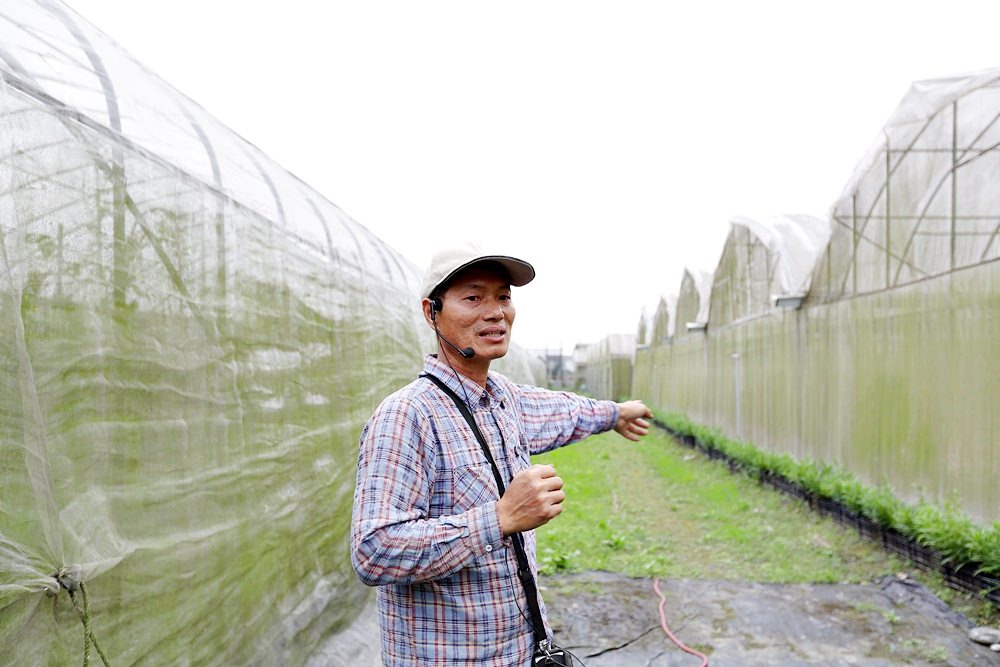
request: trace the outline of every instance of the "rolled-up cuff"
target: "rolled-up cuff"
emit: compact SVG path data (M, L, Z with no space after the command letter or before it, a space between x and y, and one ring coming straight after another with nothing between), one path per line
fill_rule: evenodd
M502 546L502 537L497 510L497 504L495 501L472 509L468 511L469 546L474 556L478 558L489 554Z

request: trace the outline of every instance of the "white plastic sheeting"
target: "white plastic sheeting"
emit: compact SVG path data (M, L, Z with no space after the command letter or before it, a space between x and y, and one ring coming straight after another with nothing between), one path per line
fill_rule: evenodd
M641 310L639 322L637 326L636 337L636 342L637 346L644 346L649 345L654 335L653 330L654 318L649 315L644 305Z
M1000 206L1000 192L995 185L1000 166L1000 116L1000 68L914 83L886 124L879 137L859 163L830 212L834 228L828 250L816 271L811 298L826 301L846 295L869 293L906 284L1000 258L1000 221L995 213Z
M718 266L713 276L709 322L713 328L765 314L773 309L775 297L786 295L803 296L808 290L813 269L829 239L830 227L827 221L805 215L788 215L762 218L737 217L731 220L730 232L725 243Z
M45 96L52 104L65 109L67 121L112 134L121 149L149 153L201 183L222 192L241 205L278 224L282 230L358 266L374 267L387 272L394 282L407 287L413 275L364 228L354 223L339 209L132 58L105 35L57 0L8 0L0 13L0 67L7 85L36 97Z
M666 342L675 334L676 320L676 311L678 299L675 294L668 294L661 297L654 312L652 323L652 329L649 344L660 344Z
M737 215L730 224L746 227L768 248L772 261L770 280L772 295L793 294L805 294L809 289L813 270L820 255L825 249L830 237L830 223L811 215L791 215L756 218Z
M679 294L676 301L675 311L676 315L673 319L677 321L672 328L671 335L687 335L689 325L701 326L708 323L711 304L711 292L713 280L712 272L686 268L683 273Z

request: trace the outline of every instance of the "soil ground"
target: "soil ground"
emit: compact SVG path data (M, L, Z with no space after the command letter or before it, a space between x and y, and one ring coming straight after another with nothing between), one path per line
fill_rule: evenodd
M704 580L661 580L668 626L681 642L707 655L711 667L824 666L864 665L873 667L939 665L955 666L1000 665L1000 655L968 639L967 633L972 624L916 581L889 576L874 584L775 584ZM661 629L653 580L590 572L545 577L543 594L557 643L577 655L588 667L629 666L672 667L698 667L702 660L677 648Z
M974 667L1000 665L1000 655L968 639L967 632L973 624L916 581L892 576L871 584L780 584L706 580L661 580L668 626L681 642L707 655L710 667L839 667L856 665L869 667L922 666ZM677 648L661 629L653 580L601 572L548 576L540 581L557 644L575 653L587 667L699 667L702 660ZM373 604L369 604L352 626L336 636L307 663L312 667L378 667L378 628Z

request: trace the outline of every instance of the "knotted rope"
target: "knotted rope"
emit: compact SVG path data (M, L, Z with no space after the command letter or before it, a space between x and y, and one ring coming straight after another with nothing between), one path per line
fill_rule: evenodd
M72 603L80 618L84 628L84 646L83 667L89 667L91 643L95 649L106 667L111 667L108 659L91 629L87 591L85 583L82 581L80 567L76 565L62 568L57 574L56 578L60 585L67 590ZM82 601L82 609L75 596L78 590Z

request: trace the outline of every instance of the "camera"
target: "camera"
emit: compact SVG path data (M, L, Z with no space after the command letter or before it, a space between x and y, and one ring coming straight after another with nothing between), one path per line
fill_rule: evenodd
M539 645L532 657L532 667L572 667L572 658L570 654L563 649L556 646L547 641L539 642Z

